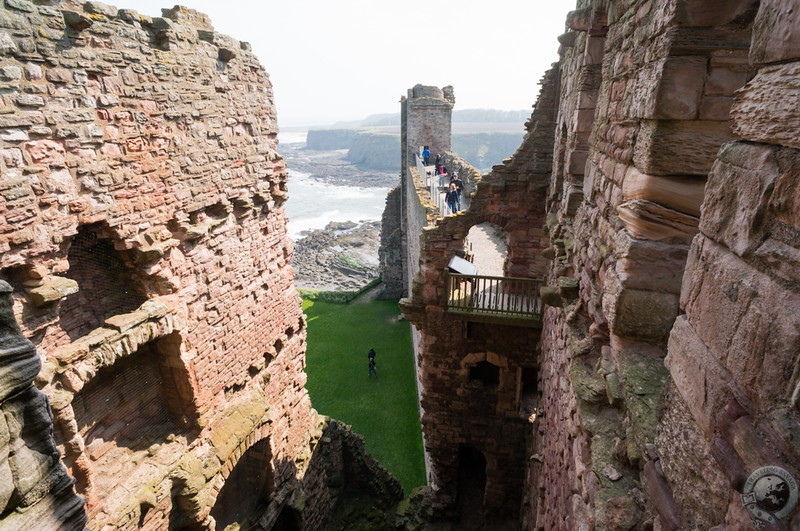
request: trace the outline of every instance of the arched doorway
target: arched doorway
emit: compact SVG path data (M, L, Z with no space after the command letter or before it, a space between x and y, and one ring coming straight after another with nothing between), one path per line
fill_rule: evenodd
M470 445L460 445L459 450L458 487L456 506L459 516L460 529L467 530L483 529L484 509L484 500L486 485L486 459L483 453Z
M470 230L465 240L465 250L467 258L477 267L477 274L491 276L503 276L508 252L507 234L502 228L491 223L486 222L473 226Z
M218 496L211 513L216 522L216 529L221 531L234 524L238 524L237 529L249 529L251 524L261 516L268 506L274 483L271 463L271 451L268 439L262 439L247 450L232 470Z

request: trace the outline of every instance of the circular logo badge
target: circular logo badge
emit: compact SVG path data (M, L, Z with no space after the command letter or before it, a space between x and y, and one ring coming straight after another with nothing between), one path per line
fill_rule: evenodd
M751 515L754 525L759 528L766 522L773 524L791 513L798 501L798 484L792 475L784 469L776 466L766 466L755 470L748 478L742 491L742 503Z

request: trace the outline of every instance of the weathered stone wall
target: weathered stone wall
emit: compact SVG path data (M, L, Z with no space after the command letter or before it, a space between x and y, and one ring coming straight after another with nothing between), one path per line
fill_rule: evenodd
M656 439L663 475L673 491L676 510L684 526L723 525L732 530L752 525L740 497L747 489L746 478L764 465L781 467L797 479L800 475L800 451L796 438L800 429L798 351L800 344L800 286L798 274L798 250L800 246L800 205L797 190L800 161L800 116L796 113L800 96L796 74L800 60L797 5L790 2L761 2L754 22L749 55L749 81L736 93L731 113L732 131L741 139L722 146L708 176L698 235L694 238L682 284L680 314L671 331L666 362L672 381ZM796 508L780 520L785 529L800 528L800 510ZM706 486L710 477L719 485L701 504L691 493ZM687 448L686 433L691 433L691 443Z
M423 230L420 250L419 273L410 298L401 301L402 310L419 332L418 378L421 396L422 424L429 464L429 483L436 493L436 506L441 513L493 525L514 525L518 518L525 481L526 435L530 413L522 408L523 372L537 370L535 351L539 338L539 329L512 326L508 324L469 323L457 319L445 311L447 292L445 271L452 256L466 256L465 241L471 228L482 223L491 223L505 234L510 251L503 268L508 276L536 277L542 275L547 262L538 254L547 244L544 210L548 171L551 164L556 91L551 85L535 112L522 145L508 163L479 180L466 166L461 170L473 177L475 191L468 210L436 221ZM485 461L485 478L478 494L473 491L476 471L472 467L468 455L478 456ZM497 371L497 381L479 376L483 366Z
M379 250L381 289L381 298L396 299L402 297L404 290L404 275L402 255L401 207L402 203L402 188L399 184L387 194L386 203L382 216L381 225L381 242Z
M164 527L163 523L212 526L212 518L227 511L215 503L241 456L257 445L273 480L264 486L264 497L279 505L297 488L308 464L317 419L304 388L305 321L292 284L291 249L285 226L286 171L276 148L277 127L269 79L246 44L214 32L206 16L180 7L159 19L97 3L62 2L57 8L9 0L0 13L0 50L3 54L0 135L2 186L0 193L0 270L13 289L14 314L40 353L43 367L36 383L51 399L57 443L80 494L86 498L90 528Z
M522 527L529 529L746 529L755 526L741 500L750 474L764 466L780 467L797 479L800 462L796 441L800 427L797 359L799 302L797 273L797 176L800 123L797 113L798 18L793 2L751 0L635 2L581 0L567 19L567 32L559 38L561 60L546 78L525 142L512 159L481 180L469 211L445 219L423 232L419 279L402 308L420 332L419 360L425 439L430 458L431 482L440 503L458 509L457 447L474 445L487 457L486 515L497 491L524 480ZM471 324L460 333L444 310L446 263L461 247L469 227L485 220L507 230L509 250L505 273L521 277L546 273L542 341L498 326ZM540 396L526 451L507 410L500 409L510 385L506 368L538 368ZM466 360L490 359L502 369L494 400L470 401L476 390L464 385ZM798 508L767 518L784 500L778 495L770 503L757 488L755 498L768 528L798 528ZM523 480L490 455L501 448L504 457L529 460ZM480 446L503 427L507 439ZM782 481L776 469L767 469L768 481ZM494 466L507 481L493 484ZM512 221L524 210L526 223ZM538 130L542 135L538 144L530 139Z
M762 465L778 465L797 475L798 456L789 433L797 429L796 405L791 402L795 357L782 348L771 350L772 338L784 345L796 344L797 291L785 277L795 244L783 213L793 211L792 199L776 185L798 162L787 127L797 135L797 117L778 118L787 100L787 75L769 75L792 64L792 13L776 3L737 1L709 3L674 1L662 3L582 2L567 20L570 31L561 37L561 96L547 219L553 246L544 254L552 259L541 353L544 416L542 449L528 476L540 486L537 515L529 514L528 526L542 529L592 527L633 529L653 525L663 529L746 529L752 525L739 497L747 476ZM766 46L779 51L769 60L755 59ZM736 136L777 147L730 141ZM767 135L763 121L765 114L773 117ZM777 46L764 34L781 35ZM769 316L768 307L789 309ZM731 349L742 344L738 358Z

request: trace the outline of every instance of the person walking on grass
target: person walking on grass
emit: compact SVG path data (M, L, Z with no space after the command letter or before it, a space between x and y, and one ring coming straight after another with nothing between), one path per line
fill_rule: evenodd
M371 348L368 353L368 365L369 369L368 376L372 376L373 373L377 377L378 375L376 369L376 365L375 358L376 354L373 348Z

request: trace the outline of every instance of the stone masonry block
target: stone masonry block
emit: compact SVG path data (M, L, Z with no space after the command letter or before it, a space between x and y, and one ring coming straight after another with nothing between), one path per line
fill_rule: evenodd
M78 292L79 287L77 282L71 279L55 276L45 277L42 285L28 290L28 295L36 306L43 306L61 299Z
M634 161L637 168L644 173L655 175L707 175L722 144L733 139L728 123L716 121L663 121L651 120L642 123L634 150Z
M687 56L689 57L669 57L663 63L655 99L652 104L648 118L683 120L690 120L696 118L700 102L706 75L707 61L706 57Z
M678 296L674 294L624 288L620 286L616 292L605 293L603 297L603 306L606 312L611 330L616 335L634 338L659 340L666 337L678 312Z
M761 0L754 25L750 55L751 62L755 64L762 64L785 61L800 58L800 32L796 31L800 23L800 11L795 0Z
M685 316L678 316L670 334L667 356L665 362L678 391L707 440L711 440L714 434L716 414L731 397L728 385L732 380L730 373L724 368L710 351L708 347L697 334Z
M800 349L800 293L786 288L766 274L758 271L725 248L702 236L698 236L690 252L681 299L686 315L696 334L720 363L728 369L740 387L763 408L777 407L792 395L798 377L795 370L796 354Z
M704 197L705 180L696 178L677 176L666 176L648 175L631 166L627 168L623 183L623 195L626 200L635 200L639 199L653 202L680 212L694 216L700 216L700 207Z
M800 62L766 67L760 70L757 75L738 92L731 110L732 129L734 133L747 140L800 148L800 135L798 135L798 124L800 124Z
M637 289L679 294L689 246L682 244L666 243L632 238L626 231L619 231L615 240L618 257L615 267L616 272L623 287Z
M686 0L676 3L675 23L685 26L693 26L704 27L724 25L748 16L758 5L757 0Z
M739 142L724 145L709 175L700 226L701 233L725 245L741 257L751 254L765 239L768 225L767 208L774 184L779 175L779 168L776 156L778 148Z

